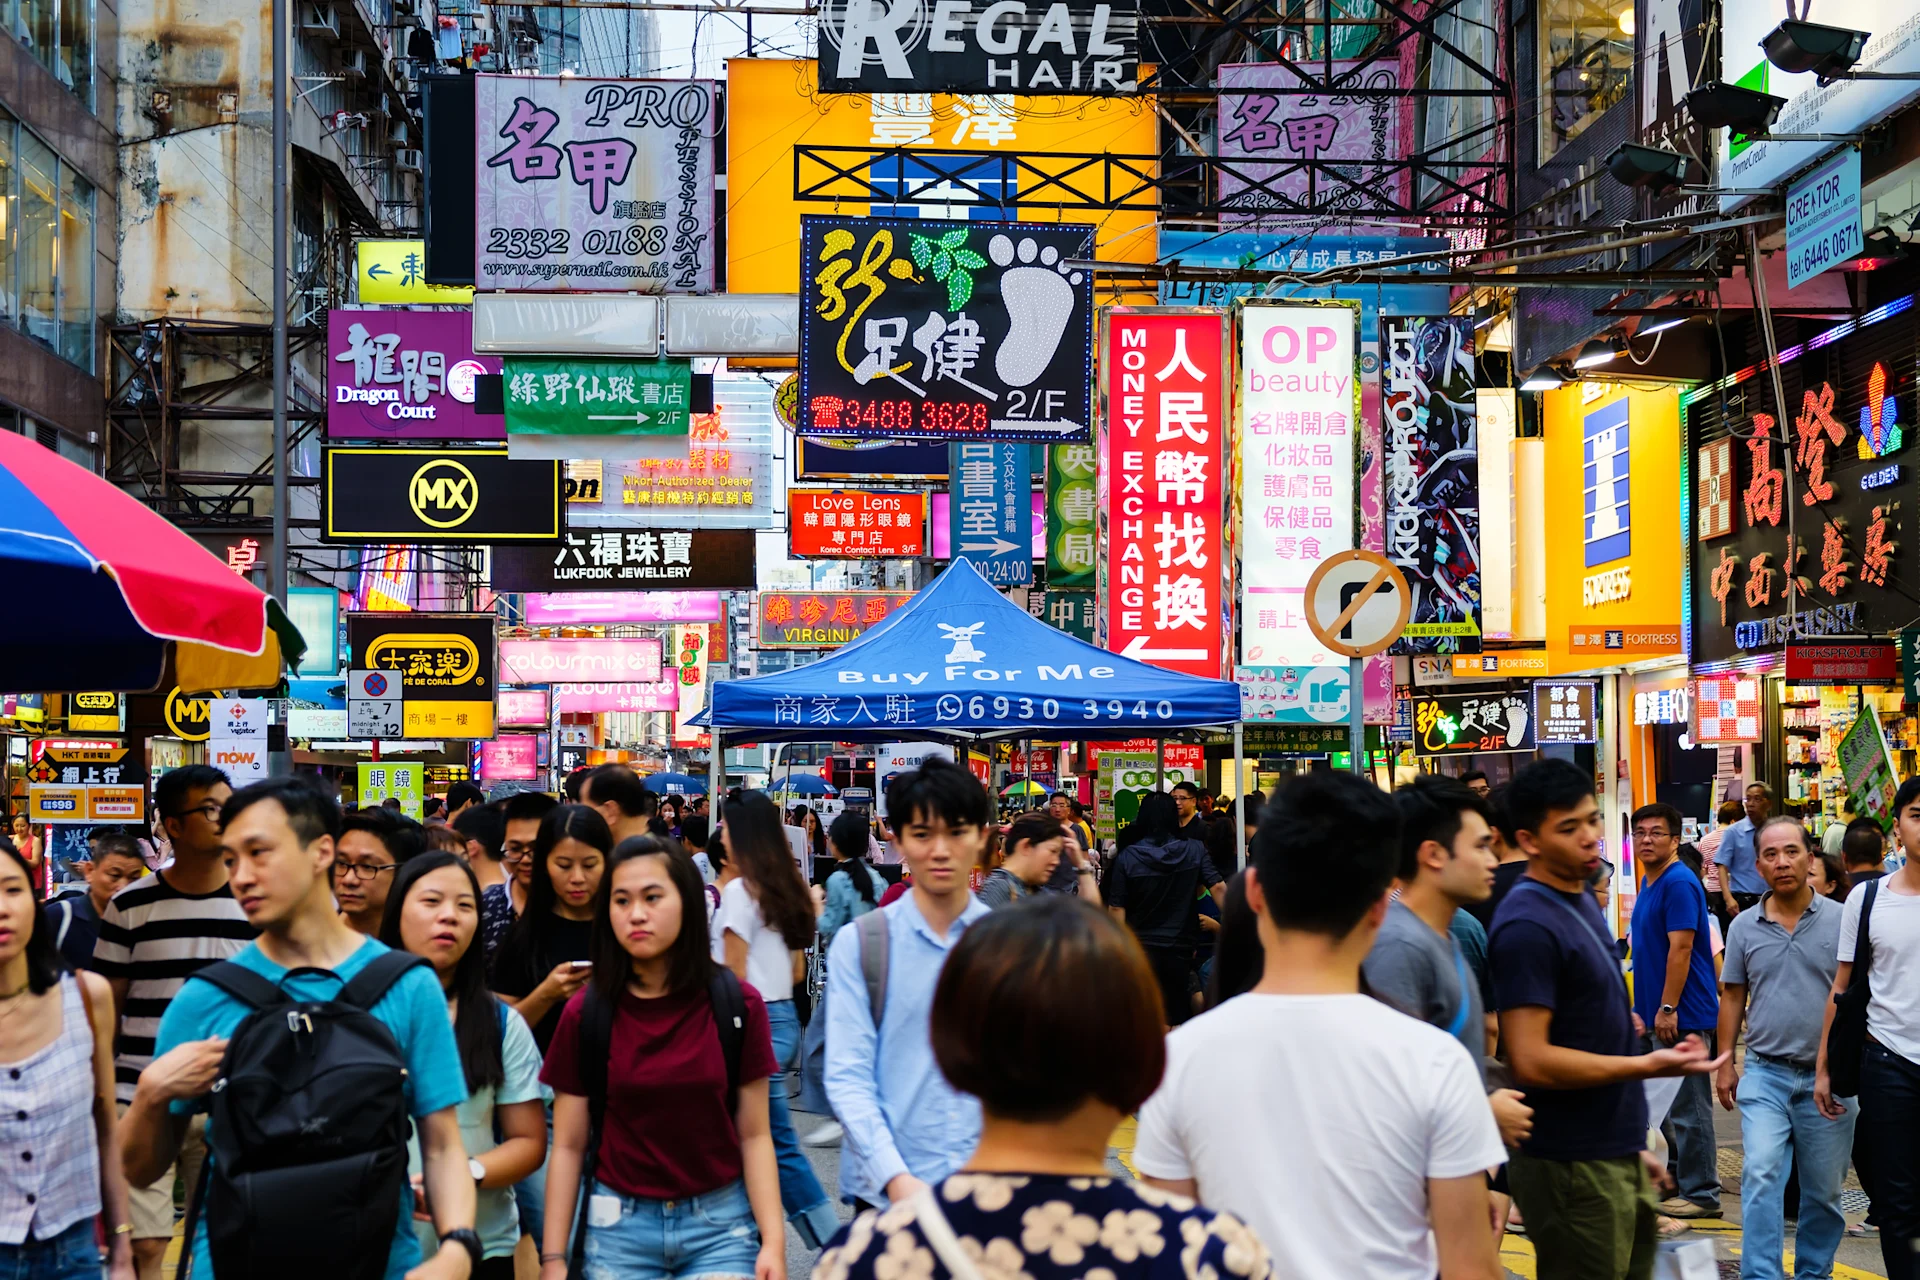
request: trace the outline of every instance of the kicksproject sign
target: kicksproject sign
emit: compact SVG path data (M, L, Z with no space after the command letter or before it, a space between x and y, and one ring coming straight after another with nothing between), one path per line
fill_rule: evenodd
M1031 92L1064 95L1133 93L1138 88L1138 2L1094 3L1089 0L1021 0L980 6L943 0L903 0L876 8L866 0L827 0L820 9L817 51L822 91L840 93L930 92L985 93Z
M478 416L473 409L477 376L501 372L500 358L474 355L470 313L339 309L328 311L328 379L327 437L333 440L423 439L497 441L505 435L499 418Z
M1481 600L1477 394L1471 317L1380 317L1381 328L1386 512L1385 555L1402 570L1414 598L1404 637L1391 650L1397 654L1473 652L1479 648Z
M1108 311L1103 318L1102 511L1105 551L1099 558L1098 597L1104 609L1101 643L1110 651L1192 675L1220 679L1227 642L1223 509L1227 316L1218 311L1150 308Z
M1086 225L806 216L802 218L802 284L799 431L815 435L912 439L1085 440L1091 420L1092 275L1066 263L1093 256L1093 227Z
M1327 301L1276 306L1244 305L1241 309L1241 661L1250 664L1336 665L1345 661L1322 646L1307 624L1304 603L1307 582L1322 559L1356 546L1356 432L1360 417L1360 374L1356 338L1360 317L1358 303Z
M714 147L718 130L715 82L698 80L641 80L481 75L476 90L475 279L482 290L711 293L714 279Z

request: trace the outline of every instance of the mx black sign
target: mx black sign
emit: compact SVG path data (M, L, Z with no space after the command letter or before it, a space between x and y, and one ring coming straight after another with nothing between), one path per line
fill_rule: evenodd
M1138 91L1138 0L1093 3L1088 0L890 0L824 0L819 13L818 59L820 88L828 92L926 92L1112 95Z
M562 534L561 462L510 460L506 450L332 448L325 451L324 498L324 538L329 541L479 544L556 541Z

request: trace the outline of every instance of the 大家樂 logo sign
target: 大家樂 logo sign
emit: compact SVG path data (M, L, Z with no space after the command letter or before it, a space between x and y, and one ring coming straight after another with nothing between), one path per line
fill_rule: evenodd
M477 483L471 471L459 462L448 459L435 459L421 466L410 480L408 491L409 504L414 514L423 522L435 528L454 528L471 518L477 510Z

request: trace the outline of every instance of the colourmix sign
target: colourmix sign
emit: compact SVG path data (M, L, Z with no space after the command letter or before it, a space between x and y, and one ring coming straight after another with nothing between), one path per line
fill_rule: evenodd
M711 293L714 276L714 145L718 133L716 87L712 81L640 80L482 75L476 93L475 279L481 289Z
M506 639L500 642L500 673L502 683L516 685L595 682L657 682L662 676L662 644L658 638L637 637L609 639L574 638L556 639Z
M462 450L371 448L329 448L324 453L324 540L350 543L385 542L477 544L556 541L562 533L562 483L560 462L511 460L505 450Z
M1471 317L1382 317L1380 321L1384 362L1383 387L1387 557L1401 569L1413 594L1412 613L1395 653L1457 652L1479 648L1481 588L1477 404Z

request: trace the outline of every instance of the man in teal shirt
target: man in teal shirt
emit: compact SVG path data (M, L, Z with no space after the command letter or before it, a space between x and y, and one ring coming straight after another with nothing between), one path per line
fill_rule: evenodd
M328 1000L387 947L348 928L334 908L330 875L342 818L333 800L299 779L281 778L251 785L229 798L220 817L233 894L261 936L232 959L301 999ZM447 1234L474 1228L475 1188L454 1111L467 1092L442 990L429 967L403 974L371 1011L391 1029L407 1063L407 1102L420 1134L425 1184L441 1246L424 1264L411 1217L411 1191L403 1188L401 1210L385 1271L386 1280L466 1280L472 1263L468 1248ZM129 1176L146 1186L171 1165L190 1114L207 1108L207 1096L219 1074L228 1038L252 1010L209 982L190 980L170 1004L159 1026L154 1059L142 1072L132 1102L121 1123L123 1158ZM204 1219L193 1243L194 1280L211 1280Z

